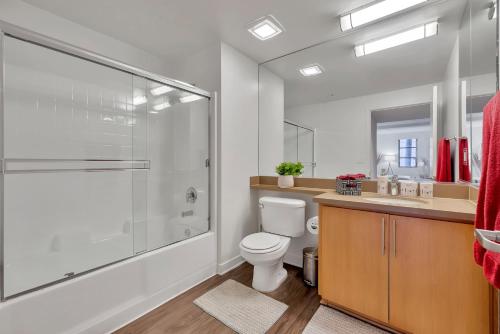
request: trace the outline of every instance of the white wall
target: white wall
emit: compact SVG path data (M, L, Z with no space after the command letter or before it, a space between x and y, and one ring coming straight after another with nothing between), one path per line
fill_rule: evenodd
M259 68L259 175L274 175L275 171L274 167L283 161L284 151L284 80L262 66Z
M387 92L318 104L306 105L285 110L285 118L308 126L316 129L315 154L317 165L315 177L334 178L341 174L359 172L369 175L371 167L372 148L371 131L371 111L375 110L422 103L428 103L432 101L433 85L426 85L412 88Z
M455 45L450 55L450 59L447 67L443 84L443 106L442 113L443 121L444 137L456 137L460 136L461 122L459 105L460 101L459 70L459 39L457 35ZM454 166L455 176L458 176L458 159L454 158ZM451 146L452 148L452 156L455 156L455 146L457 142L452 142Z
M247 235L258 230L257 207L253 200L256 195L249 189L249 176L258 175L258 84L258 64L237 50L224 43L217 43L188 58L176 67L175 77L179 79L219 93L216 104L217 112L212 115L211 148L211 163L212 171L217 170L216 175L212 175L211 183L212 193L217 200L211 211L211 222L217 222L216 226L218 238L218 272L222 273L243 262L240 255L239 242ZM273 85L277 84L277 78L271 78ZM278 124L282 125L282 117ZM282 134L279 141L283 142ZM278 86L272 86L275 90Z
M237 264L242 262L238 245L244 236L257 231L257 208L254 204L254 195L249 187L249 176L258 175L258 64L232 47L223 43L221 47L221 88L220 93L221 101L219 133L220 137L219 180L220 184L219 211L219 272L223 272Z

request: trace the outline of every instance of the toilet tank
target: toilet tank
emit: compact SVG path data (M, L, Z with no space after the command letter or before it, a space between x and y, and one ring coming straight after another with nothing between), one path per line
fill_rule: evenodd
M304 200L274 197L263 197L259 199L259 208L262 227L263 231L266 232L291 237L298 237L304 235L305 225L305 208L306 204Z

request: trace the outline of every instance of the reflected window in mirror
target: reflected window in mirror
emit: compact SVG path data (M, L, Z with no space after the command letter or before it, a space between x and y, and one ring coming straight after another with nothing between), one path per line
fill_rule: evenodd
M410 139L399 139L399 167L408 168L417 168L417 138L412 138Z

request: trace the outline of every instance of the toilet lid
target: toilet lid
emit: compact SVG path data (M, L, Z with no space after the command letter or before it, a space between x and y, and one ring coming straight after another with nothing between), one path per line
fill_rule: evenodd
M280 242L280 238L279 236L263 232L255 233L250 235L246 237L242 240L242 246L249 249L256 250L264 250L272 248L277 246Z

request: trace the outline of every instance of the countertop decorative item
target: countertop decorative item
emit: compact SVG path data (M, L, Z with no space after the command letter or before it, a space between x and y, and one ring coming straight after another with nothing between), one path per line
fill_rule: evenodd
M304 166L301 162L284 162L276 166L275 170L278 175L278 187L283 188L292 188L294 185L294 177L302 174Z
M389 180L388 176L379 176L377 180L377 192L382 195L386 195L388 194L389 184Z
M420 185L420 196L426 198L432 198L433 196L433 192L434 184L431 182L421 182Z
M418 182L410 180L403 180L401 181L400 182L400 195L403 196L412 197L416 197L418 193Z
M362 192L362 180L366 178L366 174L348 174L346 175L341 175L336 178L336 192L342 195L349 195L360 196Z

